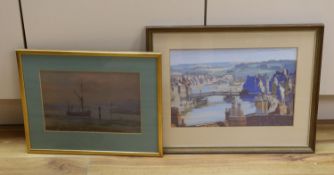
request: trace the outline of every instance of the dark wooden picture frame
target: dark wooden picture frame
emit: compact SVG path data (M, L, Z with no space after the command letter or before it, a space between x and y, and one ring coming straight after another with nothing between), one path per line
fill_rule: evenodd
M164 151L167 153L313 153L315 150L316 130L316 126L318 106L319 91L321 71L322 48L323 42L324 28L324 24L293 24L289 25L249 25L227 26L158 26L146 27L146 51L158 51L154 49L154 34L170 34L176 33L180 34L193 33L203 33L226 32L292 32L290 31L297 32L308 31L315 32L315 48L313 60L314 61L313 68L312 89L310 110L309 123L309 134L307 147L293 147L295 148L286 147L213 147L164 147Z

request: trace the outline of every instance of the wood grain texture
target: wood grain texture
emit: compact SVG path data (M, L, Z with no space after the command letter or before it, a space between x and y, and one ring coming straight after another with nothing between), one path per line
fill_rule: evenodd
M139 158L130 159L124 158L92 158L88 174L99 175L103 175L112 172L116 174L163 174L161 175L170 174L178 174L182 175L187 174L197 175L202 174L243 174L248 175L275 174L293 174L304 175L327 174L329 175L334 172L334 155L330 154L312 155L313 154L303 155L285 155L281 154L273 155L258 155L252 154L254 155L167 155L162 159L149 159L143 160Z
M13 175L15 174L34 175L38 174L43 175L60 175L58 174L65 175L85 175L87 171L88 158L69 158L55 157L51 158L45 157L28 157L26 158L4 158L0 159L0 175Z
M167 175L194 175L215 174L238 175L333 175L334 169L334 123L328 124L319 124L317 128L317 142L315 154L221 154L199 155L166 155L162 158L146 157L130 157L108 156L84 156L62 155L27 154L25 151L23 129L19 127L13 128L10 127L0 128L0 175L25 174L41 174L46 175L61 174L82 175L80 174L95 175L123 175L127 174L144 175L152 174Z

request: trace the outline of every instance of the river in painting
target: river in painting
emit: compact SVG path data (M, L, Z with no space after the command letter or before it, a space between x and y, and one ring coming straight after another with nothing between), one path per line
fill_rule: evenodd
M170 50L171 74L171 123L172 127L221 127L244 126L289 126L293 125L295 87L296 71L296 64L297 48L250 48L246 49L206 49Z
M231 108L231 103L229 102L224 100L224 97L220 96L211 96L209 97L208 98L208 103L207 105L196 108L195 108L190 111L184 116L184 120L185 124L189 126L202 125L219 122L221 121L225 121L225 109L230 108ZM254 113L256 110L255 105L250 102L241 100L240 102L242 107L242 109L246 115L249 114ZM206 117L209 116L211 117Z

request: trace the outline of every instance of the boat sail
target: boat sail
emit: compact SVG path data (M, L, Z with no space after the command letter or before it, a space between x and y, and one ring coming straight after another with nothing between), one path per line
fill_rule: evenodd
M73 106L72 105L68 105L67 114L69 116L73 116L90 117L91 115L91 111L87 109L85 109L84 96L84 90L83 83L81 80L80 85L80 90L79 92L75 90L74 89L74 93L79 100L80 104L79 109L77 110L73 110Z

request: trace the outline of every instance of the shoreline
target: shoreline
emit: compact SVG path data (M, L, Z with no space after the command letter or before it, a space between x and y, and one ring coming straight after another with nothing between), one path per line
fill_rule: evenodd
M246 117L247 124L243 126L239 126L241 127L254 126L279 126L293 126L293 115L267 115L259 116L261 115L248 114ZM220 121L216 122L208 123L194 125L182 126L173 126L182 128L183 127L238 127L236 126L227 126L225 125L225 121Z

